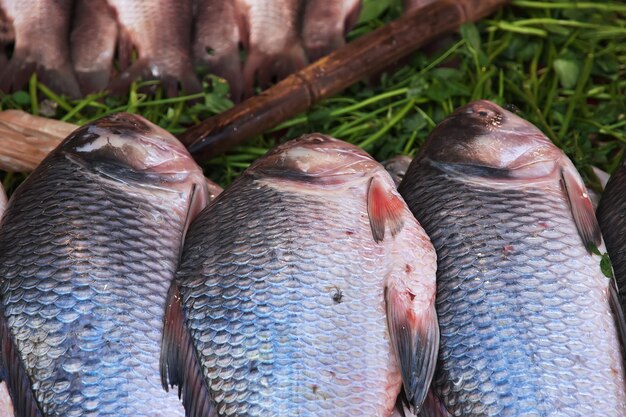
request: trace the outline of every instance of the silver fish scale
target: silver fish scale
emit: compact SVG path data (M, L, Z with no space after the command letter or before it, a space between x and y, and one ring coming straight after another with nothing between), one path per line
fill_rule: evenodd
M178 276L187 324L195 343L204 376L220 416L380 416L394 403L399 378L390 352L383 301L384 271L389 268L382 246L374 244L365 207L365 191L360 205L340 194L328 198L313 194L286 192L248 181L246 185L236 183L193 223L185 243L185 256Z
M626 396L621 351L606 294L608 282L599 269L599 258L588 255L574 225L567 202L557 183L541 188L510 190L484 188L452 178L434 169L421 165L408 172L400 191L415 215L430 236L438 255L437 307L441 334L438 368L433 384L434 390L452 416L626 416Z
M12 337L32 384L32 389L44 416L181 416L185 413L174 393L165 393L160 385L158 364L165 298L176 267L184 219L178 219L167 206L159 207L165 199L153 199L71 164L59 156L37 170L17 192L3 220L0 235L0 266L2 306ZM154 216L159 216L162 222L156 228Z

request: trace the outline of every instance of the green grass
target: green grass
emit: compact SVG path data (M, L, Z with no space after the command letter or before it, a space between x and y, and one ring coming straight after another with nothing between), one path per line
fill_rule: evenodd
M622 1L588 2L513 0L511 5L476 25L466 24L459 34L440 41L437 46L413 55L402 68L383 76L378 83L359 83L338 96L325 100L307 113L294 118L224 156L216 158L205 165L205 174L226 186L255 159L279 142L309 132L320 131L362 146L380 160L402 153L414 155L435 125L455 108L472 100L483 98L512 107L542 130L570 156L589 184L595 188L597 183L590 170L592 164L610 172L618 165L626 145L626 3ZM33 77L26 91L0 97L0 109L21 108L34 113L54 113L56 118L81 124L116 111L136 112L174 133L179 133L189 126L232 105L227 98L227 86L219 79L206 80L204 95L166 99L158 92L150 98L138 90L147 83L134 85L128 97L118 98L97 94L80 101L70 101L57 96ZM349 36L353 38L379 27L400 14L399 0L366 0L361 21ZM4 176L3 181L11 190L22 176ZM188 99L200 99L200 104L186 105Z

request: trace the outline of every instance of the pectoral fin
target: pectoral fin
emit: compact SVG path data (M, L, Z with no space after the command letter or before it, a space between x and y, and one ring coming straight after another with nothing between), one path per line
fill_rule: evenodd
M378 243L384 240L387 231L393 237L403 228L403 220L402 216L405 209L405 204L399 195L389 189L380 178L374 177L370 181L367 199L367 206L370 224L374 240Z
M418 415L418 417L451 417L451 415L446 409L440 399L435 396L431 389L429 391L421 411Z
M22 363L19 353L16 348L11 337L9 328L3 313L0 311L0 347L1 351L0 358L0 364L2 367L0 374L2 378L7 384L9 392L13 405L15 417L42 417L42 414L36 401L31 386L30 380Z
M180 292L175 282L170 289L167 300L161 351L160 367L162 386L167 391L174 386L178 386L178 396L182 399L186 413L186 417L205 417L212 416L212 406L208 390L204 381L198 359L188 330L184 324L184 317Z
M400 289L393 286L386 286L385 291L386 310L388 326L391 342L396 354L401 371L403 383L402 395L407 407L417 414L421 408L428 391L435 369L439 343L439 328L434 303L426 308L414 305L415 295L406 290ZM418 315L416 311L423 312Z
M599 247L602 242L601 232L595 215L595 211L584 184L580 176L571 162L568 161L561 173L563 186L567 196L575 224L586 248L591 252L594 247Z

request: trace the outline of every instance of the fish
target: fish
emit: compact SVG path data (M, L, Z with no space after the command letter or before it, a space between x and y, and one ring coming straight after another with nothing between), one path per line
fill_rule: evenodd
M115 94L125 93L132 82L140 78L161 81L167 96L176 96L180 89L187 94L202 92L202 85L194 70L194 64L225 79L230 85L231 98L236 102L253 94L256 82L264 88L344 44L344 35L357 22L361 0L343 0L329 3L319 0L135 0L0 0L0 69L0 91L11 92L23 88L33 72L55 92L76 98L107 88ZM11 57L9 52L13 43L15 47ZM138 58L131 63L134 53Z
M198 65L227 80L230 86L232 99L236 102L253 94L256 81L264 88L303 67L309 62L328 54L345 43L345 34L356 24L361 4L361 0L344 0L333 2L314 0L273 0L198 0L193 45L194 60ZM245 49L247 57L242 65L241 49Z
M73 22L70 38L70 45L73 67L83 95L90 94L105 89L108 85L113 72L113 63L115 55L115 50L119 33L118 25L114 11L106 0L75 0L75 6Z
M180 82L183 93L190 94L201 92L202 87L193 69L191 54L191 43L193 15L191 0L107 0L116 15L120 33L120 46L119 59L121 67L126 69L109 83L109 89L115 93L126 91L132 82L141 76L145 79L157 79L161 81L167 96L172 97L178 95ZM137 51L138 59L130 64L133 49Z
M78 129L62 142L13 193L0 227L0 344L3 369L17 416L183 416L185 411L174 393L167 393L160 387L159 353L166 297L179 260L184 234L189 223L208 201L204 175L180 142L168 133L139 116L120 113L105 117Z
M404 155L398 155L394 157L382 162L382 164L387 171L390 175L397 187L399 185L412 161L411 157Z
M261 88L266 88L273 82L281 79L305 66L308 62L300 37L300 10L301 0L236 0L239 13L243 13L246 31L243 37L247 55L243 68L243 90L246 97L254 95L255 82L257 79Z
M72 68L68 43L69 39L70 21L73 4L73 0L0 0L0 8L5 18L0 18L0 27L4 27L4 33L8 31L13 33L15 41L14 51L9 61L0 72L0 91L10 92L22 89L27 83L33 73L37 74L39 80L55 91L73 98L80 97L81 93ZM0 38L0 46L4 49L11 36ZM6 29L8 24L11 29Z
M597 215L602 234L604 238L619 290L619 298L622 308L626 313L626 264L624 231L626 226L626 222L624 219L624 214L626 206L626 172L625 161L623 160L613 173L607 183L601 196L597 211Z
M619 311L616 307L614 282L603 274L596 250L604 251L600 230L582 179L567 156L531 123L491 102L482 99L458 109L436 127L412 163L399 187L399 191L432 240L438 255L437 286L437 310L441 335L437 369L423 416L548 416L626 416L626 390L624 366L623 337L618 330Z
M391 416L399 393L405 406L419 410L434 370L438 340L438 329L434 303L436 255L428 238L397 193L395 185L382 166L357 147L321 134L310 134L281 145L254 163L194 220L186 237L181 263L168 297L161 360L161 373L165 389L178 385L188 417L210 415L223 416Z
M230 96L234 102L238 102L242 99L243 85L243 70L240 55L240 46L243 42L244 23L242 14L238 12L237 0L198 0L192 49L194 61L197 65L220 77L224 78L228 83L230 88Z
M304 12L302 34L303 44L310 61L314 61L329 54L345 44L345 37L358 21L361 7L361 0L339 0L331 2L324 0L307 0Z

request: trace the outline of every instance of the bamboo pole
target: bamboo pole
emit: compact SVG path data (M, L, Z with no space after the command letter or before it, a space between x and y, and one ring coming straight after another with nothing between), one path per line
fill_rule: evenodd
M414 8L398 19L373 32L359 38L303 69L289 76L274 86L222 113L208 119L182 133L179 137L199 163L204 162L224 152L294 116L305 111L315 103L339 92L360 80L377 73L426 44L441 36L455 31L465 22L478 20L487 16L506 3L508 0L440 0L421 7Z

